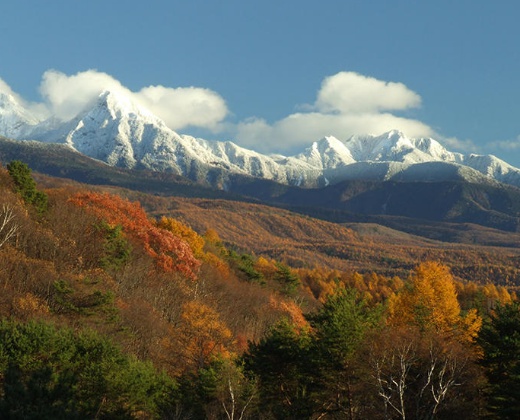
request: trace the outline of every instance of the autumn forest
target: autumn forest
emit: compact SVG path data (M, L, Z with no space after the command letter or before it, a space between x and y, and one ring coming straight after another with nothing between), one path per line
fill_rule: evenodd
M520 419L520 305L518 298L520 250L512 248L438 242L376 226L333 223L258 204L149 194L116 187L92 186L36 174L23 162L13 161L0 168L0 418L19 419L429 419Z

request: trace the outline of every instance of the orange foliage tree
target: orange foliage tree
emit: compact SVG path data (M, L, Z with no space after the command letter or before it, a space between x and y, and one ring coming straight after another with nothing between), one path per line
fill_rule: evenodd
M218 271L222 276L227 277L229 274L229 267L227 263L209 250L208 252L205 251L205 247L208 240L201 236L190 227L179 221L173 218L163 216L156 224L158 227L169 231L186 241L190 247L195 257L210 265L214 269Z
M471 340L476 336L481 325L481 320L474 309L467 312L466 316L462 316L456 292L455 283L448 267L436 262L425 262L417 266L410 281L400 292L389 299L389 322L394 325L409 325L418 327L421 331L433 331L439 333L452 334L457 333Z
M279 296L271 295L270 298L269 305L272 309L276 310L281 311L283 315L289 318L291 322L298 331L305 330L309 328L309 324L304 315L301 308L297 303L292 300L288 300L280 298Z
M76 194L70 198L70 202L83 208L113 226L121 225L125 233L138 240L143 246L146 252L155 260L158 267L166 272L175 271L180 272L192 279L196 279L200 263L195 257L189 245L183 240L170 231L162 229L150 220L138 202L131 202L114 195L91 192L85 192Z
M228 327L223 323L217 311L203 303L199 301L190 301L183 305L181 317L182 321L179 338L181 346L178 351L186 360L187 364L199 369L206 365L212 358L218 355L228 357L229 355L228 346L232 344L232 334Z
M171 232L176 236L180 237L189 244L194 254L197 258L201 258L205 255L203 249L205 244L205 240L191 228L183 223L173 218L163 216L157 223L157 226L163 229L167 230Z

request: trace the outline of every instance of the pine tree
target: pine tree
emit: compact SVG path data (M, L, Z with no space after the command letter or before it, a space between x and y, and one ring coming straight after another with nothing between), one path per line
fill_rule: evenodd
M483 352L481 363L486 369L486 374L489 384L488 392L489 398L489 408L492 413L496 414L498 418L507 419L520 419L520 302L515 302L509 304L497 306L494 312L483 326L478 338L478 342L482 346Z
M15 185L15 189L21 196L26 203L33 205L39 214L43 213L47 210L48 202L48 197L44 192L37 190L35 182L31 175L31 171L27 164L17 160L11 162L7 165L7 169Z

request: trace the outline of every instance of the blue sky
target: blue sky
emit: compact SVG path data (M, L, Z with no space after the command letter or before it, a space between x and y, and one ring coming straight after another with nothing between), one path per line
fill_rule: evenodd
M132 92L177 131L212 139L231 140L256 150L289 153L301 149L329 133L345 141L351 134L376 133L387 128L401 128L408 136L431 135L453 150L494 154L520 167L520 126L517 101L520 92L519 1L455 0L418 1L262 0L118 1L114 0L66 1L17 0L4 2L0 7L0 80L26 101L45 104L49 109L65 112L74 101L87 100L91 92L104 83Z

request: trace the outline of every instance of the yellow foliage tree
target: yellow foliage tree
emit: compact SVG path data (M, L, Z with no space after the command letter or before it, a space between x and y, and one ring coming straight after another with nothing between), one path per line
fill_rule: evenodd
M503 286L499 286L498 289L499 296L499 300L502 305L507 304L512 302L512 297L508 290Z
M461 309L457 297L454 279L448 267L436 262L425 262L416 267L410 280L397 295L392 296L389 300L389 323L398 326L410 325L418 327L422 331L433 331L439 333L451 335L457 334L466 339L472 340L480 330L481 320L473 309L464 316L461 315Z
M38 297L29 292L24 295L14 300L13 311L15 313L23 319L29 319L35 317L41 318L46 316L50 314L50 309L46 302Z
M272 279L277 271L276 263L272 260L268 260L260 255L254 264L254 269L258 271L267 279Z
M207 232L205 237L201 236L188 226L174 218L162 217L157 223L158 227L168 230L188 243L195 257L207 263L224 277L229 277L229 267L227 263L210 251L209 252L205 252L204 248L207 242L210 243L220 243L220 239L215 231L210 231L209 236Z
M221 258L211 252L207 252L203 258L203 260L207 263L223 277L228 278L230 273L230 269L228 264Z
M181 354L186 360L187 364L192 366L196 369L203 367L216 355L229 356L228 346L232 344L232 334L228 327L222 322L217 311L203 303L198 301L192 301L183 305L181 317L182 321L180 334L181 350Z
M206 240L206 242L213 245L217 245L217 246L222 244L222 242L217 232L213 229L209 229L205 232L204 236Z
M192 229L190 227L175 219L163 216L157 223L157 226L163 229L167 230L171 232L175 235L181 238L186 242L187 242L196 258L202 258L204 255L203 247L204 249L205 242L204 238L199 235Z

